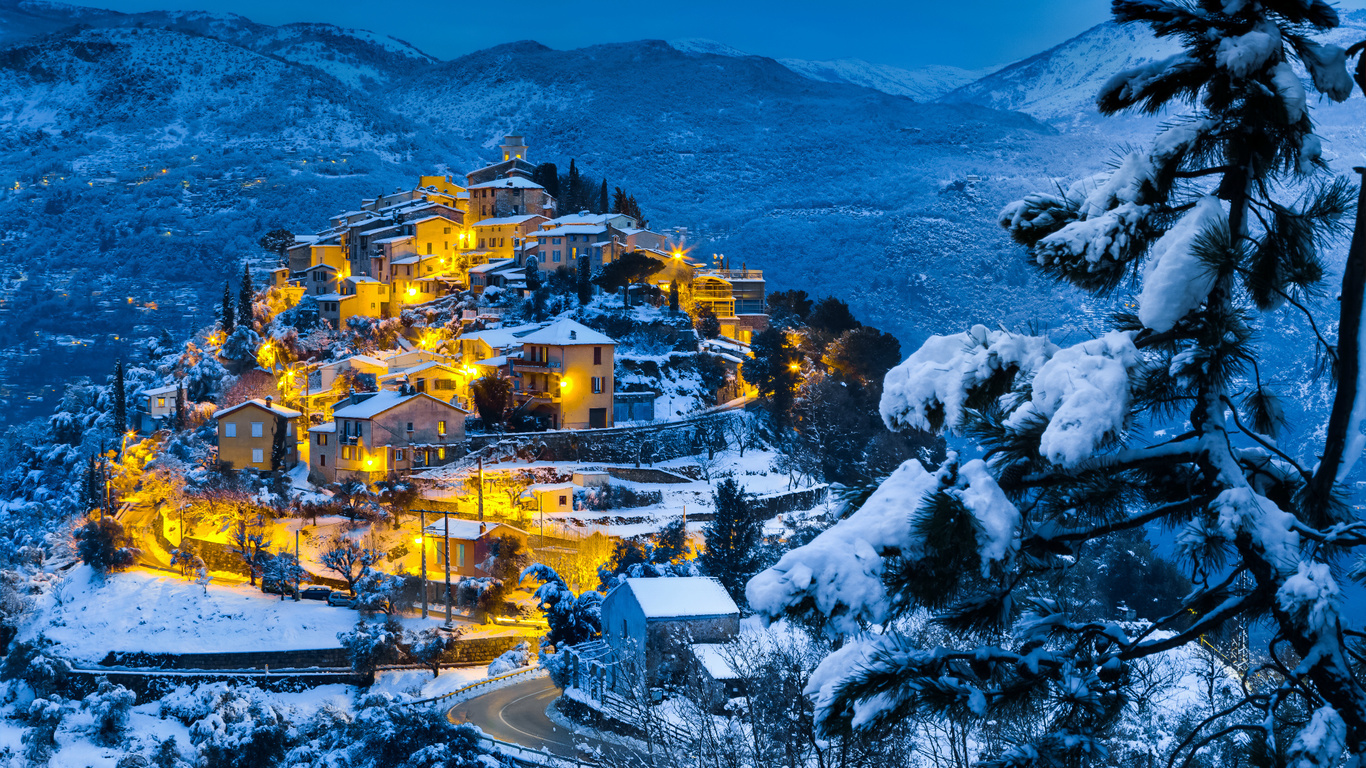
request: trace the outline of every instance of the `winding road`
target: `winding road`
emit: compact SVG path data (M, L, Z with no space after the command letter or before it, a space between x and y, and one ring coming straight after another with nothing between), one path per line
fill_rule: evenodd
M556 724L546 715L546 709L560 696L560 691L548 677L541 676L521 681L462 702L447 710L446 717L453 723L467 722L477 726L489 737L571 759L587 757L599 751L609 754L627 752L622 746L575 733Z

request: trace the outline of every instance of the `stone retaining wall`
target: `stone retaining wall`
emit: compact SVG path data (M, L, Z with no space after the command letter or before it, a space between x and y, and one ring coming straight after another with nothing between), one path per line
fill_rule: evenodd
M73 670L67 677L64 693L70 698L80 699L97 690L101 677L135 692L139 704L157 700L179 687L218 682L227 682L239 685L250 685L270 691L295 692L325 685L339 684L363 687L373 684L374 676L345 671L290 672L283 674L240 671L204 672L179 671L99 670Z
M332 672L350 669L346 651L340 648L257 651L183 654L153 654L137 652L110 652L100 662L100 666L140 670L185 670L206 671L229 670L326 670ZM487 637L459 638L443 657L443 664L472 664L489 663L527 638L518 634Z

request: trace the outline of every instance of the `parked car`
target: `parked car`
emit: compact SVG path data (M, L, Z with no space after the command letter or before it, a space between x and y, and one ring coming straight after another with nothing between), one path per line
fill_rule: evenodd
M328 605L338 607L355 607L355 599L345 592L339 591L332 591L327 598Z
M332 591L329 587L319 586L311 586L301 590L300 595L301 599L328 601Z
M281 581L277 579L267 579L263 577L261 583L261 589L263 593L270 594L279 594L292 595L294 591L294 584Z

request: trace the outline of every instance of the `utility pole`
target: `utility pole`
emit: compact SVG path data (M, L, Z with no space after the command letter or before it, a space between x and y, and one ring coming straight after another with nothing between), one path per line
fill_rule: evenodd
M449 525L449 511L444 513L444 528L443 532L444 540L445 582L445 627L450 628L453 624L450 566Z
M478 463L478 521L484 522L484 486L483 463L482 455L477 457Z
M296 529L295 536L295 566L294 573L295 577L294 590L293 598L297 601L299 600L299 576L302 569L299 558L299 530Z
M422 619L428 618L428 585L427 566L425 546L426 542L425 531L425 510L419 510L420 518L420 531L418 539L418 543L421 550L422 596Z

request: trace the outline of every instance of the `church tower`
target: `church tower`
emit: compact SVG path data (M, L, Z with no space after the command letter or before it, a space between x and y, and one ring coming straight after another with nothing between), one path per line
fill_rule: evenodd
M527 159L527 147L521 135L507 135L501 147L503 161L516 160L518 159L529 162Z

